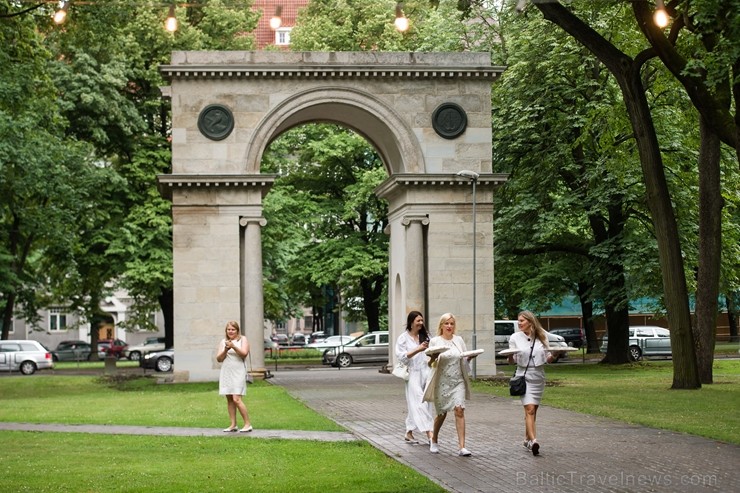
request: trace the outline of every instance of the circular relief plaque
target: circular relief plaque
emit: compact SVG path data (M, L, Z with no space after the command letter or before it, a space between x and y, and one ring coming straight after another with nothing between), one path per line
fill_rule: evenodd
M462 107L454 103L444 103L436 108L432 116L432 125L437 134L446 139L455 139L465 131L467 124L467 115Z
M231 133L234 127L234 119L230 110L226 106L215 104L205 107L201 112L198 119L198 128L202 134L212 140L223 140Z

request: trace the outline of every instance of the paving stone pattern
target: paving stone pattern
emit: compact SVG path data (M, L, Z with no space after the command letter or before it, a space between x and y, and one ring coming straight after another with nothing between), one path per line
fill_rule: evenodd
M504 492L509 493L564 492L740 492L740 447L689 435L630 425L593 416L542 406L538 410L537 433L542 449L536 458L522 446L524 431L523 410L518 399L497 397L474 393L466 408L466 447L473 453L471 457L458 457L454 417L450 412L440 434L440 454L430 454L425 437L419 436L420 444L411 446L403 441L406 409L403 382L395 377L380 373L377 368L350 368L276 372L272 381L313 409L331 418L391 457L417 470L451 492ZM650 412L648 396L646 396L646 412Z

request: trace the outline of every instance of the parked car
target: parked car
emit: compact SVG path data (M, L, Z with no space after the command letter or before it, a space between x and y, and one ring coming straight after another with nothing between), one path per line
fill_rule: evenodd
M518 321L516 320L498 320L494 322L494 333L495 349L496 353L509 347L509 338L514 332L519 330ZM563 337L546 331L549 346L552 348L564 347L568 347ZM557 355L552 363L556 362L567 353L554 353Z
M354 339L347 344L339 347L331 348L324 352L322 360L324 364L328 364L333 366L348 367L354 363L369 362L387 362L389 358L389 331L376 331L360 336Z
M549 331L552 334L558 335L563 337L567 345L576 348L582 348L585 344L585 337L584 332L582 328L556 328Z
M290 341L287 335L283 334L274 334L271 338L271 340L275 342L279 345L282 346L286 346L290 345Z
M306 348L317 349L323 351L329 348L332 348L348 344L353 338L347 335L336 335L334 336L330 336L320 341L311 343L306 345Z
M629 339L628 343L630 359L634 361L638 361L644 356L672 356L670 337L670 331L664 328L655 326L633 326L629 328ZM607 351L608 341L608 335L604 335L600 349L603 354Z
M79 340L67 340L65 341L61 341L52 352L53 361L86 361L90 359L92 347L89 343ZM98 342L98 355L99 359L104 359L106 344Z
M165 337L148 337L142 345L129 346L123 351L124 356L133 361L139 361L141 357L151 352L160 351L165 349Z
M316 332L312 332L308 338L308 342L309 344L313 343L318 342L326 338L325 332L323 331L314 331Z
M119 360L122 357L125 350L127 349L128 345L126 342L119 339L105 339L98 342L102 345L106 356L112 356Z
M0 342L0 371L19 371L25 375L30 375L41 369L52 369L54 365L51 352L39 342L32 340L4 340Z
M171 348L160 351L149 352L139 359L139 366L145 369L153 369L159 372L167 372L172 371L174 363L174 350Z
M278 344L270 339L264 338L264 342L263 346L264 348L265 356L273 357L273 355L277 352L278 348Z
M304 334L300 333L295 333L292 337L290 343L290 345L295 346L305 346L307 342L306 337Z

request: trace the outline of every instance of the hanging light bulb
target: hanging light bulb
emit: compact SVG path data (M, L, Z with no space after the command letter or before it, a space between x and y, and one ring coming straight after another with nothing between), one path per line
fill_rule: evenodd
M52 18L55 23L59 25L65 22L67 16L68 4L67 0L61 2L58 10L54 14Z
M282 21L281 17L282 11L282 6L278 5L275 9L275 12L272 18L270 19L269 24L271 29L276 30L282 25Z
M174 3L170 5L168 15L165 22L165 29L169 32L173 32L177 31L178 27L178 23L177 19L175 15L175 5Z
M405 32L409 27L409 22L402 10L402 2L396 3L395 12L396 17L394 23L397 30L401 32Z
M656 25L661 28L665 28L669 23L670 19L666 10L663 0L656 0L656 9L654 13L653 19Z

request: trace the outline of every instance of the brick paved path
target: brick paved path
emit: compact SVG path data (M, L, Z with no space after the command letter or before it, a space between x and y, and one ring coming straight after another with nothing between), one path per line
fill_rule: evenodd
M391 457L415 469L452 492L504 492L508 493L567 492L740 492L740 447L688 435L629 425L607 419L541 406L538 413L538 440L542 445L541 454L535 458L523 448L523 410L517 399L474 394L466 409L467 434L466 446L473 454L471 458L458 457L453 415L449 415L440 434L440 454L430 454L424 439L418 446L404 443L405 402L403 382L389 374L381 374L376 367L361 369L322 369L276 372L272 381L313 409L331 418ZM646 412L650 412L649 401L646 396Z

